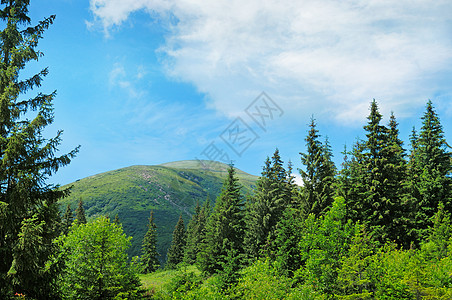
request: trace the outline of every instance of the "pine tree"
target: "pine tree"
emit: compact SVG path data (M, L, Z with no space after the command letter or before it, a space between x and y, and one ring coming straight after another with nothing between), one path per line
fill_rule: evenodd
M156 244L157 244L157 227L154 220L154 216L153 211L151 211L148 225L148 229L144 237L142 247L142 254L141 259L143 266L143 273L150 273L155 271L159 268L160 264L158 260L159 253L158 255Z
M72 212L70 203L68 203L66 211L64 215L63 214L61 230L63 234L67 235L69 231L70 226L72 225L73 219L73 212Z
M267 158L261 176L256 184L256 188L255 195L251 197L247 204L246 217L246 228L244 241L245 249L248 260L252 261L269 253L272 241L275 239L275 229L282 216L285 209L293 202L291 186L289 185L290 176L284 168L278 149L276 149L271 160Z
M83 207L83 203L82 199L80 199L78 205L78 206L76 210L76 219L79 224L86 224L87 222L85 214L85 211Z
M181 214L175 228L173 235L171 245L168 251L167 256L167 260L166 267L170 269L178 267L176 266L183 261L186 244L186 234L185 229L184 222Z
M53 22L55 15L41 21L35 26L29 26L32 20L27 16L29 0L10 1L1 1L0 18L4 23L4 28L0 33L0 185L0 205L1 211L0 236L0 298L9 298L11 291L22 293L32 298L47 299L52 296L52 287L56 274L45 268L46 261L55 250L51 240L59 233L59 215L56 202L68 193L68 190L58 189L54 185L45 183L47 179L61 167L67 165L76 154L77 148L66 155L54 156L61 141L61 130L52 139L43 138L44 128L53 122L52 102L56 94L55 92L48 94L40 93L30 98L31 90L40 87L43 79L48 73L47 68L29 78L22 78L21 72L29 61L36 61L44 54L37 50L37 46L45 31Z
M225 272L225 265L231 273L239 270L243 253L244 216L243 207L243 199L240 191L241 187L236 176L234 167L231 165L228 170L228 175L223 185L221 194L218 197L213 211L208 221L205 243L199 257L199 261L202 271L211 274ZM227 260L234 254L234 264Z
M332 152L327 138L324 145L319 140L320 136L316 127L315 119L311 117L310 129L306 138L307 153L300 153L301 157L301 161L306 170L299 169L303 181L302 198L301 206L306 216L311 213L318 215L323 215L333 202L333 187L336 168L332 160Z
M414 211L414 218L412 234L417 242L428 235L428 227L432 225L431 220L440 202L443 202L445 209L450 212L452 211L452 193L451 195L452 181L451 177L452 171L452 153L447 150L447 145L442 126L433 106L431 101L428 101L426 111L422 117L423 125L418 136L412 136L412 148L409 165L409 182L412 207Z

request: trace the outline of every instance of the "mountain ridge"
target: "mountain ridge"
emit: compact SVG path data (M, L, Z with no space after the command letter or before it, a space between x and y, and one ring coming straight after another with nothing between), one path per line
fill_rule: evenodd
M140 255L141 242L146 231L150 211L153 210L158 232L157 245L162 262L171 241L171 235L178 218L182 215L186 226L198 202L201 206L207 198L213 203L220 193L223 182L226 177L228 165L219 162L187 160L166 163L159 165L136 165L109 171L89 176L78 180L63 187L71 186L71 194L60 201L62 211L69 203L74 211L79 200L83 199L86 216L91 219L101 215L105 215L113 219L117 213L127 235L133 237L129 255ZM240 182L243 186L242 195L251 193L258 177L247 173L235 168Z

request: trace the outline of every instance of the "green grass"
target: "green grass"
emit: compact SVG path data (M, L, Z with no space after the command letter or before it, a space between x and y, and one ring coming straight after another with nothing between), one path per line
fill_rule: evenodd
M166 284L170 283L181 270L159 270L155 272L148 274L143 274L139 275L143 287L147 290L152 291L153 294L162 292ZM196 275L200 275L201 273L194 264L183 268L184 271L188 273L192 272Z

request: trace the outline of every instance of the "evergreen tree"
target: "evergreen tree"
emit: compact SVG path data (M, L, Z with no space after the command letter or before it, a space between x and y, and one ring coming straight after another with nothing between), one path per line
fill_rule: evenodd
M447 145L442 126L433 106L431 101L428 101L425 114L422 116L423 124L418 137L414 135L412 137L412 147L409 166L410 184L409 183L412 206L414 212L412 234L417 241L427 236L428 232L428 227L432 225L431 219L435 213L440 202L443 202L445 209L450 212L452 211L452 197L451 193L452 183L451 175L452 171L452 153L448 151Z
M383 169L385 189L385 197L388 199L386 208L389 213L385 216L387 219L384 225L388 229L387 238L392 241L396 241L403 246L408 247L409 242L406 236L408 222L409 206L406 202L407 188L407 168L406 153L402 142L399 137L398 123L393 113L391 113L388 128L388 141L384 149L385 161Z
M226 265L229 272L237 272L240 267L243 254L244 215L243 208L243 200L240 191L241 187L236 176L234 167L231 165L228 171L228 175L223 185L221 194L218 197L213 211L208 221L205 243L199 257L199 261L202 271L210 274L217 273L224 273ZM234 256L234 264L228 259Z
M64 156L54 156L61 141L61 130L52 139L43 138L44 128L53 122L52 102L56 93L46 94L40 93L30 98L31 90L40 86L44 77L48 74L48 70L44 69L29 78L22 78L21 72L29 61L36 61L44 54L37 50L37 46L45 31L53 22L55 15L41 21L35 26L30 26L31 21L28 15L29 0L1 1L0 18L4 23L4 29L0 31L0 206L1 213L0 232L0 299L8 298L12 291L26 294L29 298L46 299L53 297L52 288L56 274L44 268L49 256L55 252L55 247L52 243L53 238L59 233L59 215L56 202L69 192L46 183L47 179L61 167L67 165L76 154L77 148Z
M276 227L282 216L284 211L293 202L292 195L293 195L290 184L291 177L284 168L278 149L276 149L271 160L267 158L261 176L256 184L256 188L255 195L250 198L246 212L246 228L244 242L247 258L252 261L268 253L275 238L275 233Z
M198 236L198 232L199 223L198 225L201 209L198 201L195 208L195 213L190 220L187 226L187 239L184 257L184 261L189 264L193 264L196 260L196 256L198 252L197 249L199 245Z
M87 222L85 214L85 211L83 207L83 203L82 199L80 199L78 205L77 209L76 210L76 220L77 220L79 224L86 224Z
M210 204L210 200L208 196L199 214L197 227L195 236L196 244L196 255L195 259L197 263L199 262L201 253L204 248L206 244L207 229L207 225L211 212Z
M148 225L148 229L144 237L142 247L142 254L141 259L143 266L143 273L150 273L156 271L159 267L158 254L156 245L157 243L157 227L155 223L154 218L153 211L151 211Z
M176 266L183 261L186 244L186 234L185 229L184 222L181 214L173 232L172 242L167 254L167 262L166 267L171 269L176 267Z
M323 215L333 202L333 187L336 168L332 160L332 152L327 138L324 145L319 140L320 136L316 127L315 119L311 117L310 129L306 138L307 153L300 153L301 157L301 161L306 170L299 169L303 181L302 198L301 206L306 216L311 213L318 215Z
M114 219L113 222L115 224L119 226L121 225L120 218L119 220L119 216L120 215L116 214Z
M340 183L347 184L346 188L342 187L338 190L346 190L346 199L348 215L353 221L362 221L380 241L391 240L402 241L402 224L401 205L404 193L406 170L405 156L401 141L398 137L397 123L393 115L390 120L389 128L381 124L382 115L379 113L377 104L374 99L371 104L367 125L363 126L367 133L365 141L358 141L352 151L352 159L346 164L347 170L342 172Z
M73 213L71 209L70 203L68 203L66 211L64 215L63 214L61 230L63 234L67 235L69 231L70 226L72 225L73 219Z

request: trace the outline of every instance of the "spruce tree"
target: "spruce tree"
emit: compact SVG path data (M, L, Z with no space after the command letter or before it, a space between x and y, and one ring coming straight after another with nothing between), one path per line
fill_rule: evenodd
M398 135L397 123L394 116L390 117L389 128L381 124L382 116L379 112L377 102L373 100L370 107L370 112L367 125L363 126L366 132L366 139L356 143L351 154L352 158L346 164L346 170L341 172L339 183L348 185L338 189L345 191L348 217L355 221L360 221L381 241L391 240L403 243L403 237L402 200L404 196L406 171L405 153Z
M167 260L166 267L170 269L178 267L176 266L183 261L186 244L186 234L185 229L184 222L181 214L176 225L173 233L171 245L168 251L167 256Z
M185 252L184 257L184 261L188 263L188 264L192 264L196 261L197 249L199 245L198 236L198 232L197 232L199 224L198 223L200 215L201 208L198 201L195 208L195 213L190 220L187 226L187 238Z
M386 163L384 164L385 184L386 188L385 193L388 203L387 209L390 213L386 216L387 220L385 225L388 231L387 238L392 241L396 241L401 245L409 247L409 239L407 238L409 207L406 198L408 185L407 180L407 169L406 152L403 147L403 143L399 137L398 123L392 112L390 118L388 125L388 141L384 152Z
M257 182L255 194L250 198L247 204L246 217L246 228L244 242L245 249L248 260L252 261L269 253L271 245L275 238L275 229L283 214L284 210L292 204L292 200L291 180L290 176L284 168L278 149L276 149L271 160L267 157L261 176Z
M228 170L228 174L223 185L221 194L218 197L213 211L208 221L205 243L199 257L199 261L202 271L210 274L219 273L224 273L226 266L228 271L233 273L239 270L243 253L244 218L243 205L243 199L240 191L241 187L236 176L234 167L231 165ZM229 259L234 258L233 262Z
M333 202L333 187L336 168L332 160L332 152L327 138L324 145L319 140L320 136L316 127L315 119L311 118L310 128L306 139L307 153L300 153L301 157L301 161L306 170L299 169L303 182L301 205L306 216L311 213L317 215L323 215Z
M157 251L157 227L154 220L154 216L153 211L151 211L148 225L148 229L144 237L142 247L142 254L141 259L143 267L143 273L150 273L155 271L159 268L159 264L158 257L159 255Z
M76 210L76 219L79 224L86 224L87 222L85 214L85 210L84 210L82 198L81 200L80 198L77 209Z
M68 203L67 208L64 215L63 216L62 221L61 232L65 235L67 235L69 231L70 226L72 225L73 219L73 212L72 212L70 203Z
M36 48L46 29L53 23L55 16L50 16L32 27L28 12L29 0L1 0L0 18L4 23L4 29L0 31L0 191L0 208L1 212L0 233L0 298L5 299L12 295L12 291L25 294L30 298L43 299L53 298L52 287L57 274L45 267L46 262L55 249L52 240L59 232L59 214L56 202L69 192L64 189L57 189L54 185L46 183L47 179L61 167L67 165L76 154L77 148L66 155L58 156L54 155L61 141L61 130L51 139L44 138L43 134L45 127L53 122L53 113L52 102L57 92L32 95L32 90L40 87L43 79L48 73L47 68L28 78L23 78L22 73L28 62L36 61L44 55Z
M210 200L208 196L202 207L198 217L198 222L196 230L196 234L194 234L196 241L196 255L195 259L196 263L199 263L201 254L206 244L207 228L207 224L211 213Z
M121 225L120 218L119 220L119 216L120 215L116 214L114 219L113 222L115 224L119 226Z
M452 172L452 154L448 149L442 126L433 106L431 101L428 101L425 112L422 118L422 126L418 136L412 135L412 147L409 165L410 184L409 182L412 207L414 213L411 234L417 242L428 235L428 227L432 225L431 219L435 213L440 202L443 202L445 210L452 212L452 196L451 194L452 182L451 176Z

